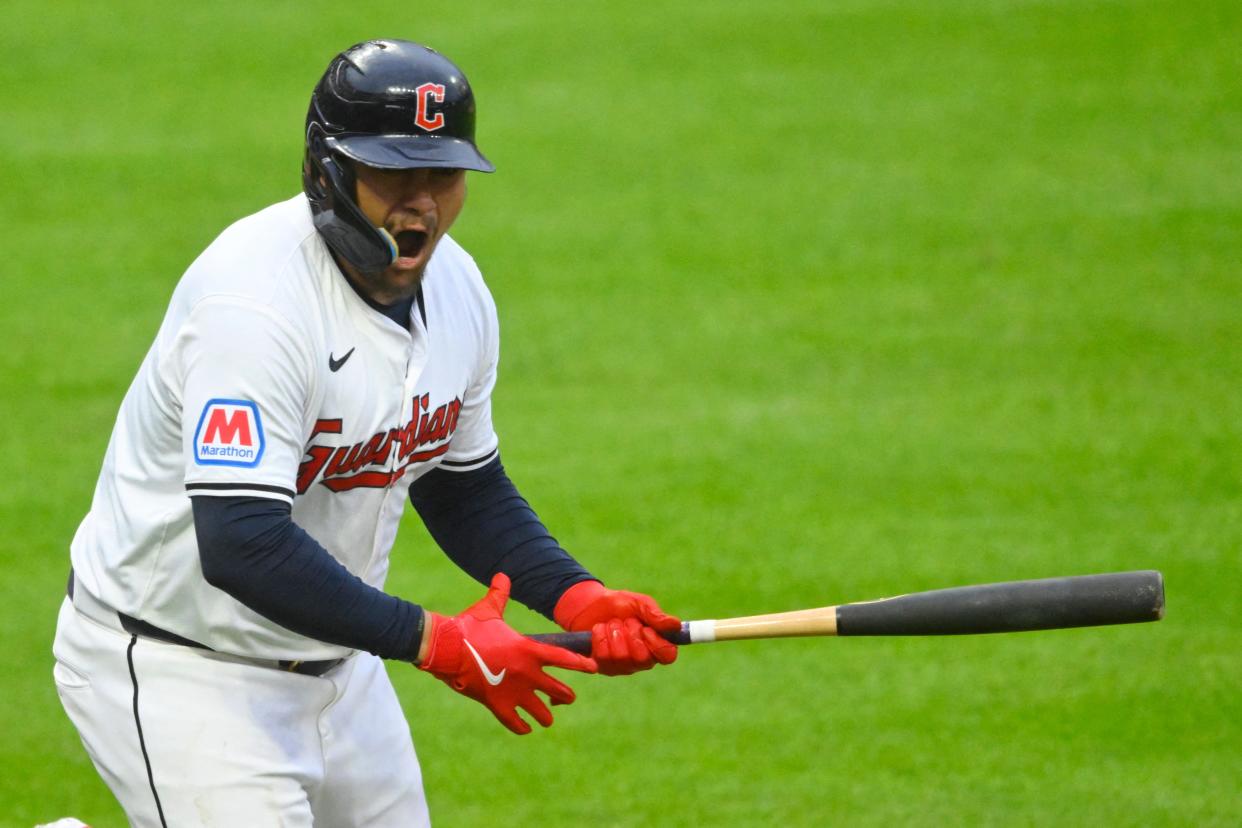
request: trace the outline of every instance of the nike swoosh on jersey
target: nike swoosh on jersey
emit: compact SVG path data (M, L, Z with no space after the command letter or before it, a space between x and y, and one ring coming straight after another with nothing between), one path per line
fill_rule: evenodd
M508 668L502 669L498 674L494 673L490 670L474 647L466 639L464 642L483 673L486 680L490 685L495 686L500 684L504 678Z
M329 367L331 372L336 372L341 368L350 357L356 348L356 346L351 348L348 352L339 359L335 359L331 353L329 355Z

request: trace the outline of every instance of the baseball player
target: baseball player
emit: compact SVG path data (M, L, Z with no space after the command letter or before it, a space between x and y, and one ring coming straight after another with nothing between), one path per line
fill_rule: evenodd
M234 223L193 262L176 288L163 323L121 406L90 508L71 545L72 572L54 643L57 691L93 762L135 826L411 826L429 823L418 760L382 659L410 662L488 708L505 727L520 734L553 721L547 705L573 702L573 691L544 667L623 675L675 660L677 650L657 634L680 626L649 596L606 588L556 542L512 484L501 462L489 404L499 362L497 313L477 266L448 233L464 204L466 171L494 170L475 145L475 104L466 76L443 55L405 40L360 43L334 58L313 92L306 123L303 193ZM407 497L448 557L489 588L481 600L457 615L438 614L382 590L397 528ZM509 595L571 630L591 630L591 658L527 640L502 620Z

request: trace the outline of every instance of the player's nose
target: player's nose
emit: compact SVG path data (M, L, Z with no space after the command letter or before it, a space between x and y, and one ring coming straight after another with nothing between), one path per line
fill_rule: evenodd
M421 212L434 207L435 203L433 193L431 170L425 169L410 169L402 178L402 186L400 190L400 197L402 206L417 209Z

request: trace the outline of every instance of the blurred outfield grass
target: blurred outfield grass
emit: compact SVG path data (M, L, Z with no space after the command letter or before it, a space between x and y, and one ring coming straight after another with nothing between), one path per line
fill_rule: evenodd
M480 143L500 172L471 179L471 200L455 231L489 276L505 332L497 414L507 467L558 537L609 583L652 591L685 617L713 617L811 606L964 583L1139 568L1166 572L1170 613L1160 625L970 639L751 642L685 650L675 668L627 680L576 679L580 699L550 731L517 740L477 707L411 670L393 669L413 729L437 825L661 825L983 824L1231 825L1242 815L1242 600L1242 26L1235 2L749 2L448 4L408 11L385 3L17 3L5 4L0 75L2 374L8 482L0 488L0 651L5 654L0 750L0 825L23 826L73 812L99 828L124 824L54 698L49 648L70 537L88 503L116 408L151 339L178 274L226 223L297 191L301 125L309 90L333 52L367 36L404 36L437 46L465 67L479 95ZM396 548L391 589L445 612L480 594L410 520ZM510 621L529 631L549 625L519 608Z

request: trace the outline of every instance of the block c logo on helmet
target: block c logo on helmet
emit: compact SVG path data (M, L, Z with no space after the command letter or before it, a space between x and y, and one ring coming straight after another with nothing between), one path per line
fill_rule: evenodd
M415 117L415 124L426 131L435 131L445 126L445 118L443 112L438 112L432 117L428 117L431 99L438 103L444 103L446 95L446 87L442 84L428 82L418 86L415 90L417 97L417 105Z

